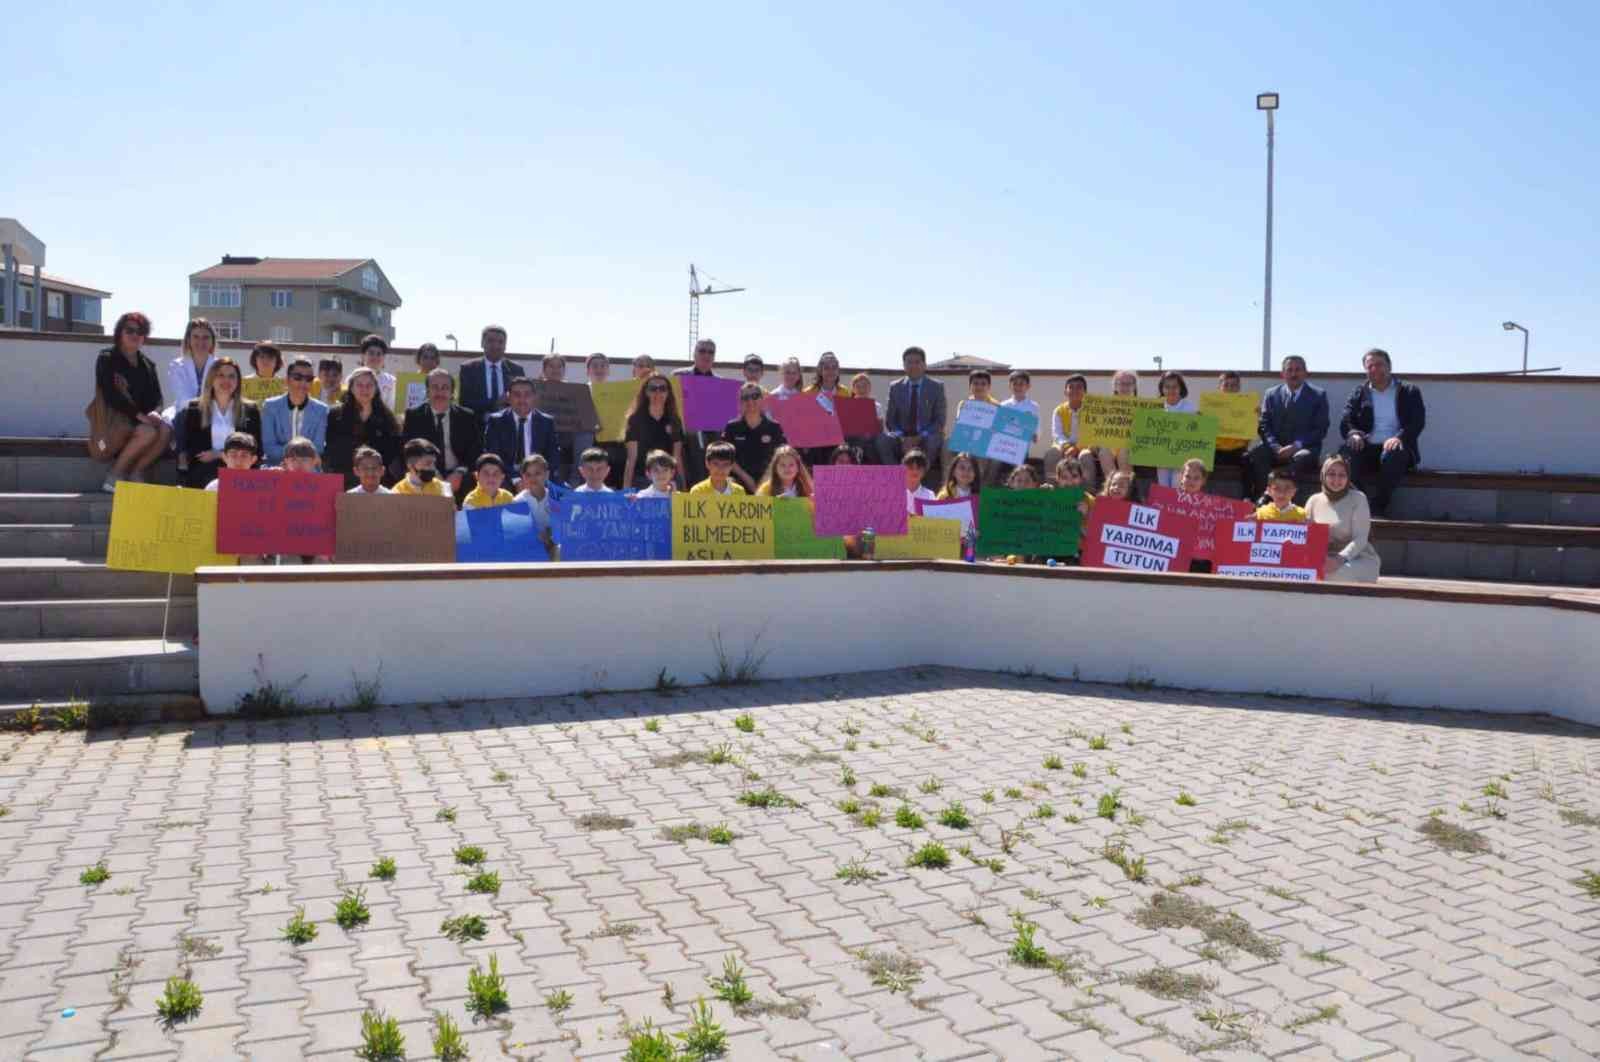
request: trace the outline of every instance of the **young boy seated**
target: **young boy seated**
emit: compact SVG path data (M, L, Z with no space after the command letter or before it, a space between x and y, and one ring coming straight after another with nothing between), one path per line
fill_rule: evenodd
M237 470L248 470L254 465L257 455L257 447L253 436L244 432L233 432L226 439L223 452L223 463L226 468ZM219 477L207 484L205 489L214 492L219 490Z
M708 478L690 488L689 494L714 493L724 495L743 495L747 493L742 486L732 480L731 475L737 453L735 446L730 442L719 441L706 446L705 457Z
M543 454L536 453L526 456L520 467L522 489L513 498L513 503L528 503L536 530L548 550L554 546L550 527L550 510L551 498L548 488L550 470L548 461Z
M405 442L403 454L408 473L396 485L392 493L407 495L430 495L442 497L453 497L447 483L437 474L438 449L429 439L415 438Z
M673 491L677 468L677 462L670 453L662 450L653 450L647 455L645 469L651 481L651 485L635 493L634 498L669 498Z
M477 485L463 498L462 509L487 508L511 504L514 499L513 494L502 486L506 476L505 468L499 456L493 453L485 453L478 458L474 469Z
M928 459L922 450L914 449L905 454L901 462L905 473L907 510L909 514L916 515L916 500L936 500L934 492L923 486L922 481L928 469Z
M353 469L359 481L357 486L346 492L353 494L390 494L394 492L382 485L384 466L382 456L377 450L363 445L353 453Z
M1257 509L1255 516L1257 520L1268 521L1272 520L1302 522L1308 519L1306 510L1293 502L1298 483L1290 466L1280 466L1272 471L1268 479L1267 492L1271 501Z
M582 451L579 460L579 470L583 483L575 488L576 492L612 492L605 482L610 470L609 458L605 450L598 447L590 447Z

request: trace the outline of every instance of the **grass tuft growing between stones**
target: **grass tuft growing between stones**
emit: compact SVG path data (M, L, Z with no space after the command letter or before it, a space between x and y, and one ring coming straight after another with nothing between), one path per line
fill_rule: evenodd
M1152 995L1168 1000L1197 1001L1205 997L1216 984L1215 980L1199 974L1184 973L1167 966L1158 965L1127 978L1128 983Z
M1418 827L1418 832L1442 850L1468 854L1484 853L1490 851L1490 845L1484 833L1468 829L1441 817L1430 817Z
M893 992L904 992L908 994L921 979L922 962L902 952L892 952L884 950L862 949L856 955L873 984Z
M576 825L583 829L591 832L620 830L632 827L635 823L632 819L601 812L593 812L584 815L575 820Z
M1239 949L1258 958L1275 959L1281 954L1281 944L1260 934L1242 918L1232 913L1224 914L1208 904L1182 893L1158 892L1149 897L1145 906L1135 913L1134 921L1145 929L1197 928L1209 942Z

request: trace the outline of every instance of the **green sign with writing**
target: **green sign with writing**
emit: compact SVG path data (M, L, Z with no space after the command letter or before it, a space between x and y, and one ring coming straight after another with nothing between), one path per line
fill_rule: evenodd
M1130 448L1130 458L1133 464L1166 468L1180 468L1191 458L1199 458L1209 472L1213 467L1219 419L1207 414L1166 412L1161 410L1139 409L1134 413L1134 425Z
M841 537L819 537L815 534L813 509L810 500L801 498L775 498L773 502L773 520L775 535L775 555L777 559L845 559L846 551Z
M979 496L978 553L990 556L1011 554L1068 557L1078 555L1083 516L1079 508L1085 494L1081 487L1016 490L985 488Z

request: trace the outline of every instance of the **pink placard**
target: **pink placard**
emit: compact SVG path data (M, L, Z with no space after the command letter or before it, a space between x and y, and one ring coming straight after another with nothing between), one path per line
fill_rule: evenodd
M1250 519L1256 510L1249 502L1206 493L1193 494L1158 484L1152 484L1147 491L1147 502L1157 508L1195 517L1198 533L1193 554L1194 559L1212 560L1215 547L1215 530L1218 522Z
M813 469L815 493L815 533L819 536L854 535L869 527L880 535L903 535L909 533L904 470L898 466L873 466L825 465Z
M741 380L691 374L680 378L683 396L685 429L689 431L721 431L728 423L739 415L739 392L743 384Z
M815 393L801 393L786 397L768 395L763 404L769 416L780 424L790 445L803 448L839 445L843 443L843 435L837 415L819 403Z
M848 437L872 437L880 433L881 427L874 400L869 398L835 398L834 403L843 433Z

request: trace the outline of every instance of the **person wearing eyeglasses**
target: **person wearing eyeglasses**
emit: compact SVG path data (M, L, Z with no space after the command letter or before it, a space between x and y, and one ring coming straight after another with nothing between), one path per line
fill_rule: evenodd
M754 493L758 484L765 475L774 453L787 442L781 425L769 418L762 407L764 393L759 384L747 383L741 387L739 395L740 416L728 422L721 434L721 440L735 446L735 459L732 474L748 493Z
M311 441L320 457L324 449L329 408L325 403L311 397L311 390L317 378L312 362L302 354L291 358L286 375L287 393L269 398L262 406L264 460L269 466L282 463L284 448L292 438L302 436Z
M649 482L643 467L643 457L656 449L671 454L678 468L678 484L683 485L683 472L684 433L668 377L657 372L644 379L627 412L625 434L626 457L623 482L624 489L645 487Z
M683 456L679 464L680 477L688 482L698 482L706 477L705 448L710 442L716 441L719 434L715 431L685 432L682 438ZM716 342L710 339L699 339L694 348L691 367L675 370L673 375L679 377L694 376L715 376ZM647 448L641 450L641 456L650 452ZM624 487L630 486L629 481L625 480Z
M163 404L159 374L153 362L141 350L150 333L150 320L139 311L121 314L112 333L113 345L102 350L96 361L95 379L100 398L116 423L116 433L94 441L107 451L96 456L115 461L101 489L113 494L118 480L145 481L146 471L167 448L172 430L158 413Z

